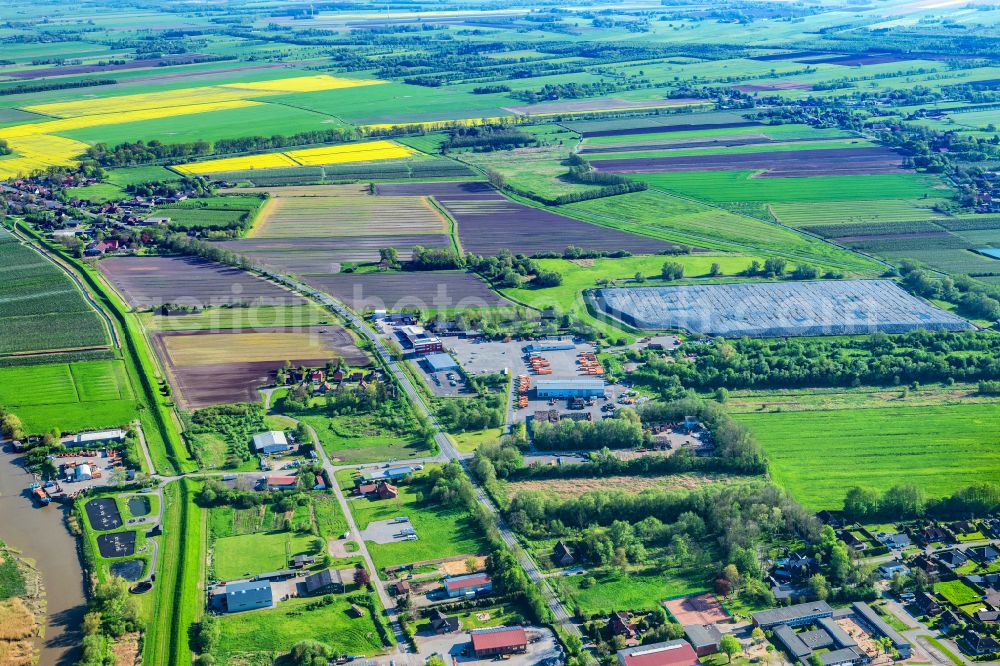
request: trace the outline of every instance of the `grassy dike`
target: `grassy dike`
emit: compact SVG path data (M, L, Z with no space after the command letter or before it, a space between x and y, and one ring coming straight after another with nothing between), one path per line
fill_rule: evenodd
M156 472L166 476L195 471L196 465L174 424L167 399L162 396L153 379L158 376L148 343L139 330L126 305L115 294L105 287L96 271L68 254L64 249L51 243L35 231L20 223L18 229L29 236L73 269L85 284L95 299L112 317L120 334L125 365L133 386L141 388L140 419Z
M165 507L162 538L154 589L157 596L152 617L148 618L143 648L143 663L175 666L189 666L193 660L188 637L191 626L201 618L204 603L200 597L201 574L205 541L201 511L193 501L198 482L185 478L167 485L164 490Z

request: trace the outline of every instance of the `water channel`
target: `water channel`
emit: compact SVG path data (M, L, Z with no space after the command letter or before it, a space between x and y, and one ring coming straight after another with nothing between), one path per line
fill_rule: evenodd
M68 532L64 522L64 513L70 509L56 503L40 508L27 496L26 489L33 480L33 476L20 466L18 456L5 447L0 456L0 539L36 562L37 567L41 574L47 603L47 624L44 639L40 641L40 666L67 666L77 663L80 656L81 631L86 605L84 589L84 575L79 557L77 539Z

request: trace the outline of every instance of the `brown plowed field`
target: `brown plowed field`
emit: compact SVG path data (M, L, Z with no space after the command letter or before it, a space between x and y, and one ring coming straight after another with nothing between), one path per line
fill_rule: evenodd
M257 387L273 382L276 371L288 361L294 366L319 366L336 357L343 357L351 366L365 366L371 363L364 352L358 348L351 334L338 326L315 326L293 329L271 328L210 331L156 332L151 335L154 348L167 370L181 406L190 409L216 404L258 400Z
M759 169L766 171L757 177L781 177L835 175L859 175L893 173L900 169L902 161L899 155L889 149L878 147L867 148L815 149L794 151L666 157L627 159L595 160L591 162L594 167L610 173L656 173Z
M112 257L100 260L98 267L133 308L140 309L154 308L167 303L202 308L210 306L239 305L288 305L305 303L304 299L294 293L239 269L194 257Z
M486 283L472 273L458 272L400 272L396 273L339 274L307 276L304 281L344 302L354 310L379 309L398 310L404 308L417 308L422 310L436 308L478 308L510 306L511 303L490 290Z
M510 200L484 182L443 182L419 183L391 183L378 185L378 194L385 196L412 196L418 194L432 196L456 220L461 244L465 251L492 256L505 248L515 253L530 255L546 252L562 252L567 246L572 245L588 250L609 251L626 250L635 254L650 254L671 248L670 243L594 225L557 214L548 210L523 205Z

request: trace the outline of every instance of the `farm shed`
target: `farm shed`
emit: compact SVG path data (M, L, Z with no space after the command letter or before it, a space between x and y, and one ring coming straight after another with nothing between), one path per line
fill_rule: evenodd
M527 651L527 636L525 630L520 627L497 627L470 632L473 650L478 658L500 655L523 653Z
M226 607L229 612L235 612L263 608L270 608L273 604L272 590L270 581L246 581L227 584L225 590Z
M449 355L444 353L433 353L426 355L423 359L427 366L430 372L439 372L457 370L459 367L458 363Z
M685 640L675 640L629 648L617 652L619 666L692 666L698 663L698 658L693 648Z
M88 447L100 444L114 443L124 441L125 437L125 432L120 429L80 433L76 435L72 442L73 447Z
M297 486L297 477L293 476L279 475L273 475L267 477L265 484L266 490L294 490Z
M470 575L447 578L443 580L443 587L446 597L453 598L475 595L481 593L487 593L492 591L492 583L491 578L486 574L480 573Z
M536 385L536 394L538 398L561 398L584 397L602 397L606 391L603 380L585 379L575 380L537 380Z
M306 577L305 582L306 593L310 595L317 594L322 594L330 592L344 592L347 586L354 583L355 569L329 569L312 574Z
M284 433L280 431L267 431L269 432L260 433L253 436L253 444L256 452L266 454L287 451L290 447Z

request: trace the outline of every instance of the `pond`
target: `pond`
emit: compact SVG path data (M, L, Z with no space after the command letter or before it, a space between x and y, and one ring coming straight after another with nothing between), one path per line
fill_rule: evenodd
M129 511L133 516L138 517L145 516L150 513L151 507L148 497L142 496L132 496L128 499L127 504Z

